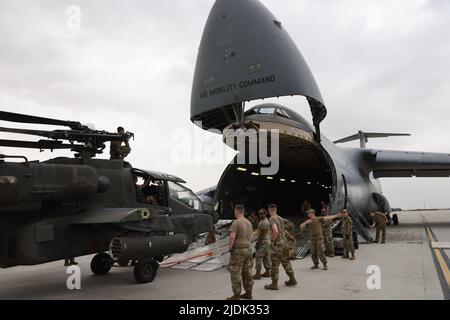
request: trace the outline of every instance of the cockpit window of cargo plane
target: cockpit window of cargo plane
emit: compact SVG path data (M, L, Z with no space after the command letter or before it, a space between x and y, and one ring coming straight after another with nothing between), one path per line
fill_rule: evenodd
M256 113L263 114L274 114L275 112L275 108L271 107L267 107L269 108L263 108L255 109Z
M260 114L275 115L290 119L291 118L287 112L284 109L276 107L263 107L259 108L256 108L252 110L250 110L250 114Z
M196 195L190 190L186 188L179 184L175 183L171 181L168 181L169 191L171 197L180 201L184 203L190 207L196 210L200 210L200 202Z

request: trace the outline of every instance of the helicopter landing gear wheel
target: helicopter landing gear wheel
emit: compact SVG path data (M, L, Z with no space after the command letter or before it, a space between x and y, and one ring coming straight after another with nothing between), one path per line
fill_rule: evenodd
M105 253L97 253L93 258L90 265L91 269L92 272L96 275L103 275L107 274L110 270L113 264L113 260L109 254Z
M154 279L156 275L159 265L155 260L151 259L147 260L141 260L135 264L134 269L134 277L137 283L141 284L146 283L152 282Z

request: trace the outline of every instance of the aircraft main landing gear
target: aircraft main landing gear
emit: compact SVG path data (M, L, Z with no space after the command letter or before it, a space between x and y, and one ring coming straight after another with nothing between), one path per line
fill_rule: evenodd
M105 253L97 253L93 258L90 265L91 269L92 272L96 275L103 275L107 274L110 270L113 264L113 260L109 254Z
M394 224L394 225L398 225L399 223L398 214L393 214L392 219L392 220Z
M134 277L137 283L141 284L146 283L152 282L154 279L158 270L159 266L158 262L153 259L150 259L146 260L141 260L135 264L134 269Z

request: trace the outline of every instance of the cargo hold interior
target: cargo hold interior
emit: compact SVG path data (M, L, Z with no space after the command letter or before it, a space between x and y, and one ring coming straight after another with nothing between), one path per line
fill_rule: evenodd
M227 219L234 218L232 207L237 204L244 204L248 214L261 208L267 208L268 204L277 203L279 215L297 222L302 221L305 217L301 213L301 207L304 200L308 200L316 211L320 209L320 201L324 200L328 202L334 195L334 176L332 166L326 154L314 144L301 139L291 137L288 139L284 138L280 142L280 156L278 173L274 175L261 175L260 164L250 165L230 164L225 171L220 182L220 187L217 191L215 204L222 218Z

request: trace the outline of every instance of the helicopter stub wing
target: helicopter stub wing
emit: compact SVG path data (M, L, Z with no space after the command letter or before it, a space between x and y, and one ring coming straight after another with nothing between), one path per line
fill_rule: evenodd
M164 207L155 207L149 208L104 208L96 210L91 210L86 212L81 215L75 220L70 223L73 224L78 225L95 224L116 224L139 221L146 220L159 215L168 213L169 209Z

